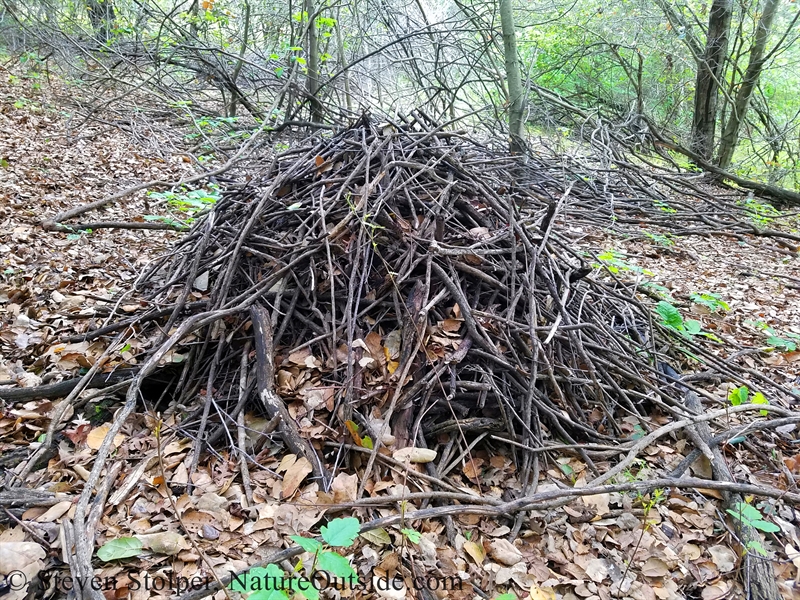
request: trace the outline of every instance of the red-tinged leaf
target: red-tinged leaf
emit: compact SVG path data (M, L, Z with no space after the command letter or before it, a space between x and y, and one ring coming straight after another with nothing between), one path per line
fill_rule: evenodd
M91 424L85 423L73 429L65 430L64 434L76 447L84 442L85 442L88 435L91 430Z

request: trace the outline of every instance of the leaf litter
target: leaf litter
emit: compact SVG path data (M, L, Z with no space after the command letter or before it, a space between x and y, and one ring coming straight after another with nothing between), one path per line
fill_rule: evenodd
M309 459L282 450L258 412L247 411L243 420L249 464L249 494L242 481L236 447L209 452L195 465L190 440L174 416L164 417L160 427L172 432L168 445L156 438L153 413L136 411L113 439L115 461L122 465L115 488L97 525L96 543L115 564L94 563L96 575L119 575L118 597L170 597L155 592L147 596L133 590L133 572L161 572L190 577L213 568L221 575L246 569L291 544L290 537L324 529L324 519L350 503L347 512L362 521L422 509L436 499L425 460L410 460L433 451L409 445L366 481L367 498L410 497L402 502L357 505L359 480L369 455L363 443L325 489L312 479ZM530 507L523 521L463 512L443 520L406 520L421 536L413 543L394 526L364 532L357 539L352 561L362 578L383 572L459 577L469 585L440 597L475 597L471 584L490 594L512 591L520 598L679 598L697 590L703 598L743 597L737 571L744 559L720 503L721 492L712 489L593 493L556 509ZM131 179L147 179L123 135L117 136L118 154L100 160L96 177L59 179L65 197L57 199L40 195L54 186L31 171L37 163L7 169L15 193L1 197L5 230L12 231L2 287L4 379L33 386L85 370L103 354L105 339L94 344L58 342L67 333L83 333L103 324L112 293L129 285L148 258L160 256L175 233L105 234L99 231L72 241L64 234L37 235L35 225L38 202L81 202L97 181L115 181L113 159L131 165ZM794 351L765 350L764 322L777 332L797 332L797 290L789 284L798 275L796 258L760 239L682 237L668 253L654 244L582 225L576 242L592 254L613 246L629 265L640 265L707 329L745 348L744 365L788 386L798 384ZM73 497L80 490L111 422L92 418L100 402L60 417L68 426L44 472L34 470L27 483L57 495L55 504L14 508L17 518L0 525L0 548L23 558L24 568L60 567L57 549L64 538L50 526L74 515ZM379 389L395 380L402 346L401 329L364 334L329 356L304 348L286 355L276 374L277 387L306 437L331 437L330 426L318 415L334 413L338 388L321 377L331 361L349 365L351 352L357 353L362 386ZM505 500L524 488L513 446L500 442L475 446L439 478L457 492L478 499ZM739 482L796 491L793 473L797 471L793 423L724 447ZM790 597L797 579L798 518L791 502L749 497L758 513L781 530L763 537L763 550L780 560L773 565L783 593ZM4 454L39 444L59 402L35 400L8 406L0 422L0 441ZM614 454L593 453L592 467L570 448L554 462L543 461L536 493L585 487L594 469L607 470ZM694 448L690 439L680 437L648 446L615 481L647 481L668 472ZM41 161L50 153L39 132L59 126L59 119L11 110L1 114L20 132L3 154ZM432 330L425 353L440 358L460 347L464 317L456 304ZM708 314L692 305L688 294L700 290L716 292L731 306L723 315ZM152 340L131 339L111 364L131 365L152 346ZM361 424L390 447L394 431L379 438L383 426L380 411ZM639 419L620 419L620 430L634 440L642 437ZM722 406L727 404L729 388L712 380L707 391ZM108 258L132 245L123 269L109 272ZM730 414L724 426L731 430L750 421L743 413ZM701 457L689 467L698 477L709 476ZM658 427L670 419L655 412L647 417ZM724 357L738 352L721 346L713 351ZM133 302L122 310L135 315L142 307ZM440 430L444 449L454 430ZM120 404L111 396L106 411ZM89 153L81 145L75 157ZM85 164L76 158L64 165Z

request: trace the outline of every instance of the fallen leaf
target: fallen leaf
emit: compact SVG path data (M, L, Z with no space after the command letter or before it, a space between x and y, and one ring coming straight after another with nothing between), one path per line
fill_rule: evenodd
M313 470L310 462L304 456L295 461L286 472L283 479L283 485L281 491L281 495L282 499L287 499L294 495L299 486L305 478Z
M708 549L713 561L717 566L720 572L725 573L732 571L735 567L737 560L736 554L731 549L726 546L720 545L715 545L708 548Z
M510 566L514 565L523 559L521 552L512 543L505 539L498 539L491 542L489 554L498 562L505 565Z
M464 543L463 549L478 565L482 564L485 558L485 552L482 546L473 541L468 541Z
M643 564L640 570L641 574L647 577L656 578L664 577L670 573L670 570L664 561L655 557L651 557Z
M140 541L145 548L150 548L154 553L173 556L191 547L181 534L173 531L168 531L156 533L133 536Z
M94 450L96 450L100 448L106 436L111 428L111 424L106 424L92 430L87 436L86 441L88 447ZM113 447L118 447L125 441L126 437L122 434L118 433L114 438L113 443Z
M422 463L428 463L434 461L437 455L436 451L428 449L413 447L407 447L395 451L393 454L393 458L399 462Z
M557 596L553 588L549 587L545 587L531 586L529 594L529 600L556 600Z

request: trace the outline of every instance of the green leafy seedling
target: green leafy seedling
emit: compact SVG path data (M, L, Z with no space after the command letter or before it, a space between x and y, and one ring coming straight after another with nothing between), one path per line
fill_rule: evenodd
M421 539L421 533L413 529L405 528L401 529L401 533L410 541L415 544L419 543Z
M346 547L352 546L360 530L360 524L357 518L338 518L331 521L328 525L321 528L321 534L324 541L331 546Z
M721 299L719 295L713 293L699 292L694 292L690 294L690 299L695 303L707 307L713 314L719 311L723 311L727 312L730 308L728 304Z
M748 401L753 404L769 405L768 399L760 392L755 393L751 399L749 387L745 386L741 386L730 391L728 395L728 399L733 407L748 403ZM769 411L763 410L758 412L763 416L768 415Z
M765 521L760 511L755 507L744 502L740 502L735 505L734 509L728 509L726 512L745 525L769 533L775 533L780 531L780 528L772 522Z
M716 341L721 341L714 334L702 331L702 326L699 321L692 319L684 320L678 309L668 302L664 301L657 302L655 310L661 316L663 325L670 328L688 338L692 336L702 336L707 337Z

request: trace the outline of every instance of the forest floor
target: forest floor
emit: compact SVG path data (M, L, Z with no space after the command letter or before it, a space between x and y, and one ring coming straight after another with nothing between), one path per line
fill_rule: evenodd
M44 232L39 225L43 219L150 179L176 180L195 172L180 148L161 154L163 126L135 137L154 140L145 146L116 127L92 121L79 125L58 99L69 94L56 83L33 89L34 83L0 72L0 383L29 387L66 378L91 365L105 350L104 342L63 343L60 338L102 325L113 306L134 315L140 308L117 295L129 289L148 261L165 253L182 234L168 231L103 230L66 233ZM465 578L463 590L429 590L425 598L494 598L507 591L533 598L739 598L744 597L739 573L743 562L720 507L718 491L639 496L617 493L601 494L574 501L554 515L534 512L511 544L509 522L502 518L463 514L454 518L455 536L451 544L441 521L418 524L418 533L383 532L363 537L351 551L358 573L437 574L428 587L439 587L449 577ZM324 504L356 499L357 475L339 473L329 495L292 468L297 457L260 453L261 469L252 471L254 504L245 507L234 452L224 448L201 464L192 479L194 491L169 502L167 486L186 485L190 441L176 439L156 458L152 415L138 411L115 442L122 470L97 529L97 545L134 534L150 541L140 555L120 561L96 562L96 575L117 578L116 591L106 592L108 598L178 597L176 590L145 590L140 578L194 577L212 567L222 573L240 571L291 543L286 537L310 532L324 515ZM797 250L752 236L674 237L651 228L634 237L565 223L576 244L603 257L625 276L660 286L710 331L748 354L748 365L789 388L800 388L800 258ZM46 469L32 472L25 485L64 494L64 500L52 506L31 508L19 518L0 519L0 542L32 542L47 552L29 554L39 568L59 569L60 521L74 512L74 503L117 406L111 399L73 414ZM740 482L794 490L800 459L790 451L794 426L746 448L742 445L725 447L731 470ZM800 576L800 517L790 505L776 499L757 505L780 528L763 538L785 597L800 597L794 585ZM516 468L506 449L477 446L470 460L450 478L463 491L500 498L513 484ZM37 448L59 401L34 400L5 407L0 419L0 454ZM655 478L688 454L685 440L665 438L649 448L625 478ZM170 206L141 192L103 209L102 220L137 221L148 215L175 217ZM578 458L565 455L543 471L539 490L586 484L588 470ZM392 472L371 489L423 490L425 486ZM385 516L396 509L357 509L353 517ZM797 229L797 216L782 215L771 226ZM694 476L709 477L708 464L701 459L691 467ZM290 486L298 490L294 502L281 501ZM124 359L135 364L136 339ZM729 388L722 383L717 391L724 403ZM256 414L247 414L248 423L259 421ZM403 597L386 590L382 597Z

